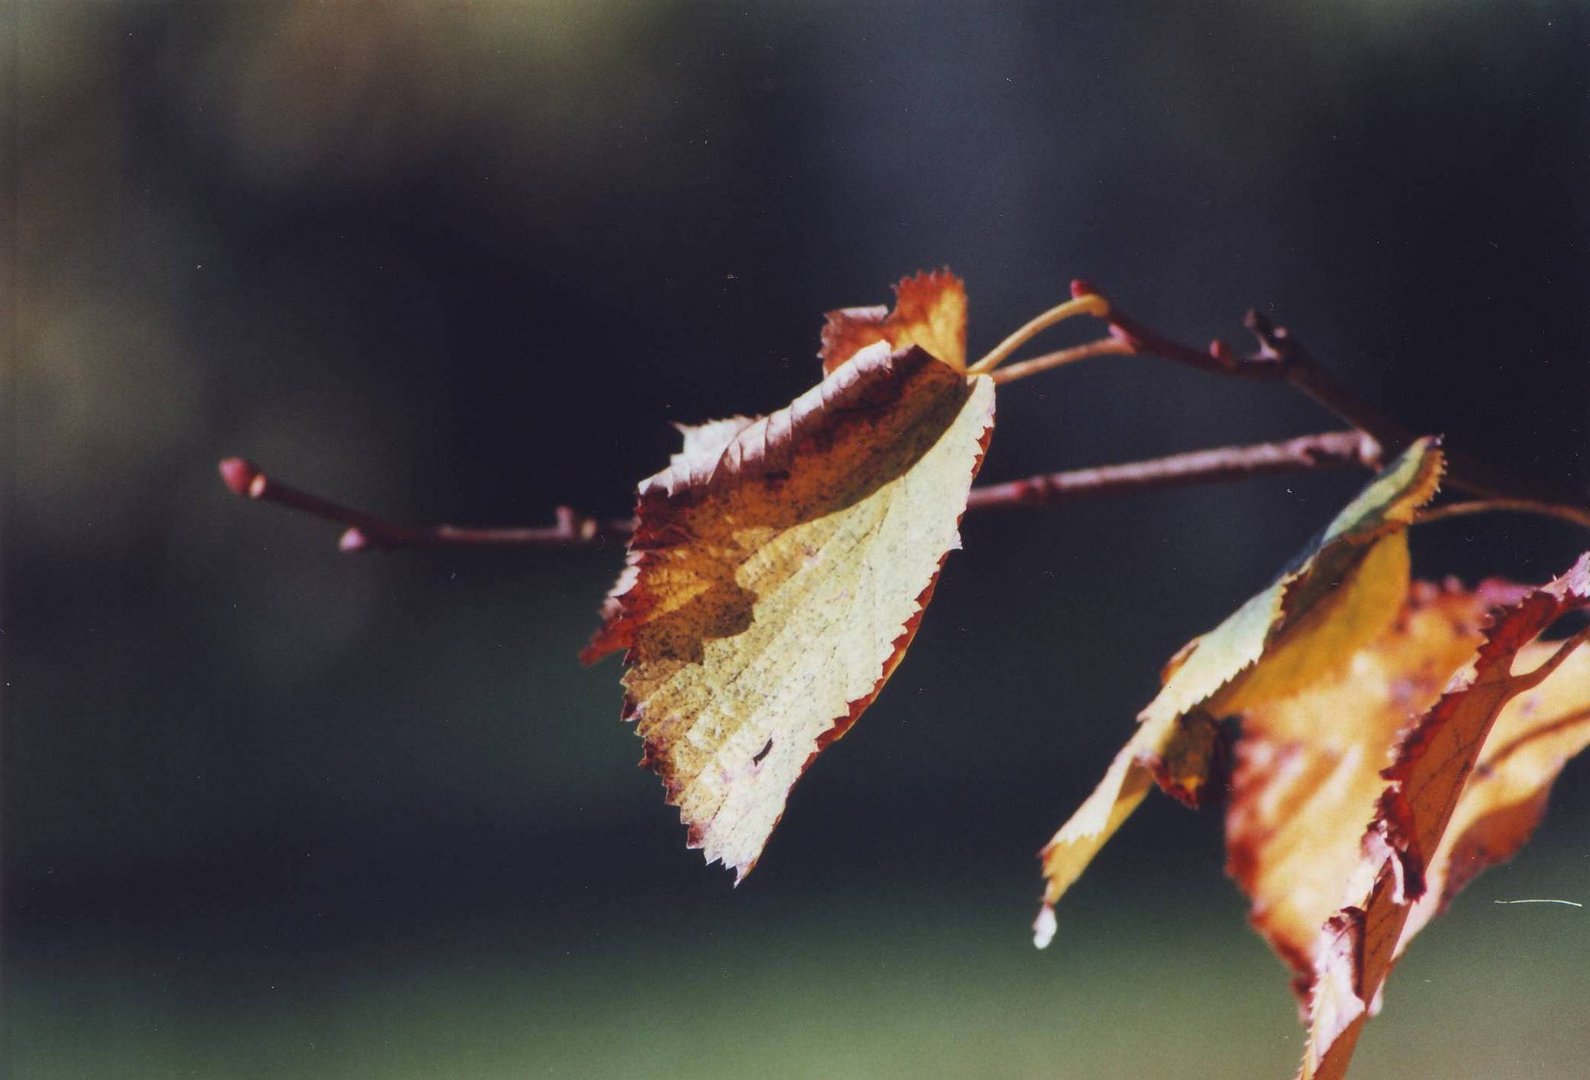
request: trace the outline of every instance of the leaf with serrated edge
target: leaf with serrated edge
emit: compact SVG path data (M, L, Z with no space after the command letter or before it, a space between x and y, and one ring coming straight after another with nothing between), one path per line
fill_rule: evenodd
M721 453L737 435L756 421L754 417L737 415L730 417L698 424L674 424L675 429L681 434L682 444L680 451L670 457L670 466L688 469L692 462L713 460L715 456Z
M1511 700L1497 718L1471 777L1466 784L1442 841L1426 873L1426 892L1411 912L1398 947L1399 956L1416 933L1447 907L1453 897L1484 869L1510 859L1523 846L1543 817L1552 785L1567 762L1590 746L1590 648L1579 648L1539 685ZM1559 646L1538 641L1520 651L1516 665L1530 671L1550 659Z
M1190 643L1167 666L1161 691L1138 717L1140 726L1113 762L1102 783L1041 851L1046 890L1034 930L1035 944L1045 948L1055 933L1054 905L1146 795L1153 781L1182 801L1196 805L1203 796L1216 740L1213 725L1218 718L1292 693L1329 674L1390 623L1407 590L1410 566L1405 532L1417 508L1432 498L1439 484L1443 460L1433 438L1418 439L1334 518L1317 540L1274 581L1213 630Z
M706 438L640 487L630 565L607 603L605 623L583 655L587 662L618 648L626 651L625 712L645 742L643 761L658 770L695 847L735 870L738 880L751 870L783 811L790 788L822 749L846 733L903 657L948 551L959 546L958 523L993 426L994 390L987 376L967 377L916 346L893 353L881 342L864 349L788 407L738 429L724 442Z
M1435 703L1452 676L1469 660L1480 643L1487 611L1521 597L1524 588L1491 581L1474 590L1416 582L1395 622L1335 673L1300 693L1247 710L1242 715L1226 812L1227 871L1251 900L1251 922L1294 972L1294 989L1305 1003L1313 977L1313 953L1322 923L1345 902L1344 885L1360 858L1360 837L1386 784L1380 775L1404 726Z
M1339 1080L1344 1076L1364 1025L1377 1006L1385 978L1408 940L1414 906L1427 897L1446 837L1458 819L1458 808L1503 707L1511 700L1548 680L1590 634L1588 630L1551 649L1548 658L1518 675L1513 672L1524 646L1564 614L1590 605L1590 554L1584 555L1567 574L1529 594L1493 617L1471 667L1402 737L1391 765L1382 773L1387 782L1363 841L1363 853L1345 895L1360 898L1337 911L1325 924L1318 939L1308 1041L1299 1075L1302 1080Z
M832 372L861 349L882 340L895 350L916 344L957 371L964 371L967 301L963 280L947 270L919 273L895 285L896 303L893 312L883 306L849 308L828 312L822 333L820 356L825 374Z

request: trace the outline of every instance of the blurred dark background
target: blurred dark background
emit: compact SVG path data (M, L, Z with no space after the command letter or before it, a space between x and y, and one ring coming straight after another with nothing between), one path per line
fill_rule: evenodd
M334 528L228 495L214 462L243 453L285 478L405 520L543 522L559 501L614 515L674 446L670 422L773 409L813 383L821 312L886 299L902 274L947 263L969 281L974 355L1088 276L1143 318L1192 341L1239 336L1247 305L1287 322L1346 380L1409 425L1523 471L1584 484L1590 385L1590 10L1582 5L1423 2L1122 4L318 3L121 5L23 0L3 12L8 198L3 553L4 1072L14 1077L1027 1076L1289 1075L1301 1043L1282 968L1244 928L1242 903L1222 876L1218 819L1151 802L1068 898L1054 947L1030 949L1039 846L1098 778L1172 651L1249 596L1358 484L1351 476L1292 477L970 521L911 655L865 720L802 781L759 869L739 890L691 851L618 713L618 666L575 664L619 552L336 554ZM1493 904L1520 895L1590 900L1590 770L1568 769L1541 837L1516 863L1480 879L1398 970L1354 1076L1580 1077L1590 1048L1590 909ZM1006 391L985 479L1329 429L1332 419L1300 397L1145 362L1101 360ZM1414 537L1420 574L1544 578L1566 567L1586 540L1565 524L1494 516L1432 526Z

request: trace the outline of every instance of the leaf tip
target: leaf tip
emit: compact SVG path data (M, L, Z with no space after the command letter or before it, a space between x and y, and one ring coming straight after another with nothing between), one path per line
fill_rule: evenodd
M1035 947L1039 949L1045 949L1053 942L1057 929L1057 921L1054 905L1046 902L1041 907L1033 925L1033 942Z

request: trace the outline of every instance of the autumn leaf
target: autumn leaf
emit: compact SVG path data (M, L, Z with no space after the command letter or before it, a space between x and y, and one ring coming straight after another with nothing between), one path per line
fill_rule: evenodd
M688 843L745 877L781 816L790 788L820 751L843 735L875 697L910 645L945 558L959 544L958 523L993 427L994 390L991 379L966 375L912 343L895 351L880 340L860 349L789 407L757 420L735 419L684 431L686 444L667 469L641 484L629 565L608 600L603 626L583 655L587 661L621 648L626 654L624 713L644 740L643 762L657 769L688 830Z
M895 350L916 344L958 372L966 370L965 349L967 301L963 280L946 270L915 274L895 285L896 305L892 313L884 306L848 308L829 312L822 332L820 356L825 374L832 372L862 348L883 341Z
M1203 799L1218 743L1218 719L1287 695L1329 675L1391 622L1407 590L1410 570L1405 532L1417 508L1433 497L1440 480L1443 459L1433 439L1419 439L1352 501L1278 578L1214 629L1185 646L1167 666L1161 691L1140 714L1138 730L1113 761L1102 782L1041 851L1046 888L1033 936L1041 949L1055 933L1054 905L1155 784L1181 801L1195 806Z
M1315 947L1309 1035L1300 1076L1306 1080L1343 1078L1365 1022L1376 1009L1385 978L1412 936L1461 884L1487 863L1506 856L1527 838L1564 756L1584 746L1583 716L1587 686L1580 669L1548 693L1545 687L1590 633L1585 630L1566 642L1526 653L1526 645L1563 614L1590 605L1590 557L1587 553L1566 575L1527 595L1494 616L1468 670L1401 737L1363 840L1362 851L1343 894L1353 899L1324 922ZM1534 709L1564 707L1562 716L1540 719L1523 703L1505 727L1498 718L1509 701L1539 687ZM1518 660L1546 655L1532 667Z
M1566 763L1590 745L1590 649L1579 648L1539 685L1511 700L1497 718L1473 772L1462 793L1439 849L1425 872L1426 890L1411 912L1398 947L1399 956L1417 932L1446 909L1452 898L1484 869L1505 861L1521 849L1543 817L1551 788ZM1520 651L1516 665L1532 671L1553 657L1560 645L1536 641Z
M1416 582L1392 625L1330 677L1317 682L1305 691L1243 712L1226 815L1227 871L1251 900L1251 922L1295 973L1294 987L1305 1004L1313 979L1313 952L1321 925L1345 902L1345 884L1359 860L1362 834L1386 785L1380 773L1389 764L1401 730L1436 702L1452 676L1470 660L1483 639L1482 628L1489 610L1522 596L1524 589L1494 581L1474 590Z

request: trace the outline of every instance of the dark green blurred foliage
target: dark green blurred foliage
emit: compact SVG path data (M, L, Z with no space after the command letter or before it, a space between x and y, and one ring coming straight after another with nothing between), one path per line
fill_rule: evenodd
M1287 1075L1301 1044L1282 970L1243 929L1241 904L1221 875L1217 820L1158 803L1132 823L1075 894L1049 954L1029 947L1039 845L1085 793L1153 690L1161 660L1254 591L1357 485L1349 476L1274 480L969 522L914 650L873 711L801 784L760 868L740 890L698 862L617 715L617 667L574 664L619 553L336 555L333 529L227 496L213 462L243 452L281 475L405 519L543 521L558 501L615 514L673 446L668 423L774 408L812 383L821 311L883 300L902 273L948 263L970 282L974 354L1087 275L1141 316L1193 340L1235 335L1248 304L1291 324L1326 362L1397 417L1514 467L1584 481L1590 353L1590 16L1577 4L839 4L597 3L121 5L22 1L4 10L8 215L3 618L4 1063L15 1077L514 1077L528 1075L1008 1076ZM1478 882L1395 975L1355 1076L1576 1077L1589 1050L1590 915L1562 906L1494 906L1497 897L1590 898L1590 771L1570 767L1536 847ZM1284 392L1133 361L1101 360L1006 393L985 479L1325 429L1332 420ZM1471 518L1415 535L1421 573L1541 579L1566 567L1585 538L1550 522Z

